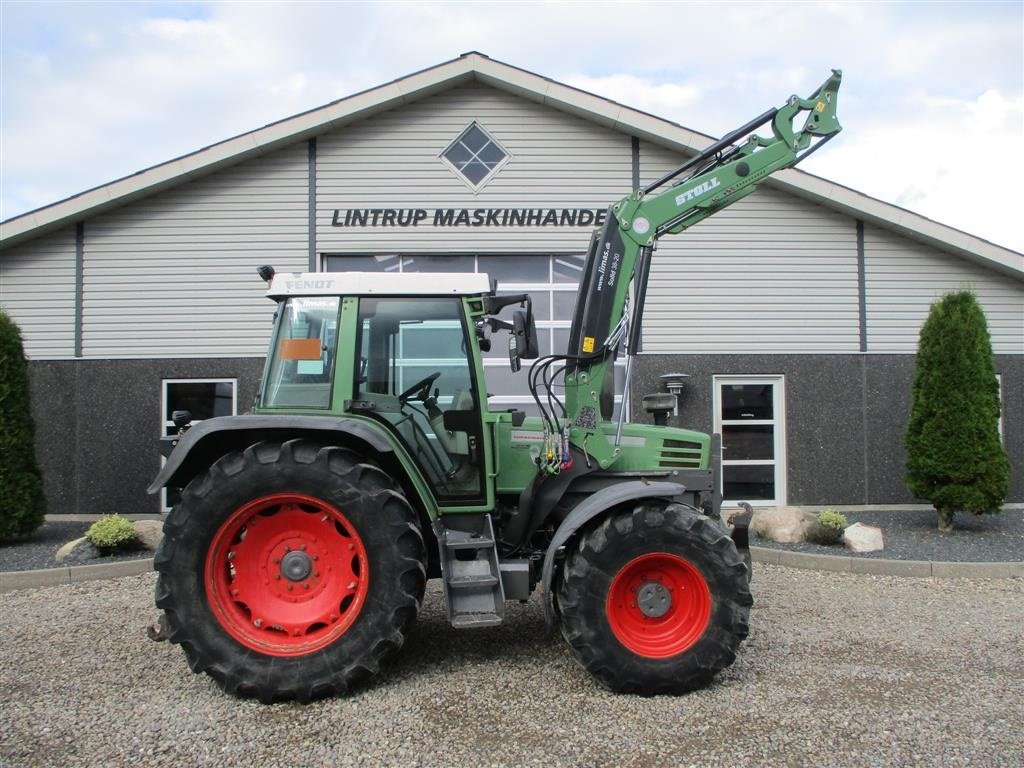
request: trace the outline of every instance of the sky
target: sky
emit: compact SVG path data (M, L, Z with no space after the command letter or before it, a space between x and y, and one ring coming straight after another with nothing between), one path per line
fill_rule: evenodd
M795 93L806 97L837 67L844 71L838 112L845 131L800 168L1003 246L1024 252L1024 150L1024 1L1000 2L472 2L110 3L0 0L0 221L258 127L474 51L634 107L713 136L722 135Z

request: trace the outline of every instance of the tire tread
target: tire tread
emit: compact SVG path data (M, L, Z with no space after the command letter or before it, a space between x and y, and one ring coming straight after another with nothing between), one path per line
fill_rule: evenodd
M578 663L605 687L613 691L645 695L682 693L708 685L717 673L734 662L738 646L749 632L749 610L752 603L746 568L730 537L697 511L679 504L646 502L629 509L614 510L579 536L574 546L569 546L556 591L562 633ZM698 567L712 592L712 614L708 627L694 646L669 659L649 659L632 653L618 642L607 620L604 605L608 586L619 568L624 552L630 552L628 560L646 551L674 551Z

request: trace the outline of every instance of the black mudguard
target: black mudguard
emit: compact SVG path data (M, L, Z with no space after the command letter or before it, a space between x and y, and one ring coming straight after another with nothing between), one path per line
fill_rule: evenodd
M243 415L219 417L204 420L189 429L183 435L162 439L162 446L169 444L173 447L166 463L147 490L150 495L165 487L184 487L195 475L204 470L225 453L266 439L325 438L330 443L340 442L340 438L355 439L378 453L393 453L393 447L380 431L359 420L325 416L285 415Z
M686 490L682 484L667 482L653 482L642 480L637 480L617 484L593 493L573 509L558 528L546 552L542 572L542 587L546 626L549 632L554 628L554 612L552 588L554 573L554 562L557 551L569 541L585 524L612 508L628 501L650 498L660 498L673 499L683 496Z

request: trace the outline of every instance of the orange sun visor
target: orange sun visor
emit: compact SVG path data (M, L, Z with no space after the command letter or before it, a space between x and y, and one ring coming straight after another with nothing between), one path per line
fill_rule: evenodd
M279 344L279 358L285 360L317 360L321 359L322 343L319 338L313 338L311 339L282 339Z

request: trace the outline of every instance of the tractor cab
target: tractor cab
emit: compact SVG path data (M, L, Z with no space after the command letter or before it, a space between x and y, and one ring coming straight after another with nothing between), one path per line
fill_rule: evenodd
M521 358L536 353L536 332L530 312L514 313L511 323L496 317L508 303L529 303L528 296L495 297L486 274L389 274L385 273L274 274L267 295L279 303L256 413L329 413L371 419L396 436L432 490L439 506L486 504L486 473L491 451L484 443L486 396L480 350L489 350L493 331L510 330L510 361L518 369Z

